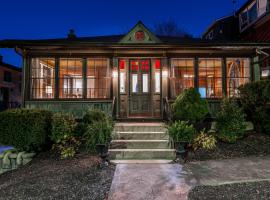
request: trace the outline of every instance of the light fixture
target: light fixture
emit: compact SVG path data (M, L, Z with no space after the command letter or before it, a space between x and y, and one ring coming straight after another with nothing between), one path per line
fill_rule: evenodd
M162 77L167 78L168 78L168 70L163 70L162 73Z
M183 77L186 78L193 78L195 76L193 75L184 74Z
M112 73L112 77L115 78L119 77L118 76L118 72L117 68L114 68Z
M45 88L46 94L52 94L53 93L52 86L46 86Z
M262 69L261 73L261 77L264 78L270 77L270 68L268 69L269 68L265 68L263 69Z

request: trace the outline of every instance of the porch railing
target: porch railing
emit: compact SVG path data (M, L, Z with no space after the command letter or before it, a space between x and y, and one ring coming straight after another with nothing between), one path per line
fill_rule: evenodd
M171 105L170 105L168 97L165 97L163 100L163 116L164 120L168 121L168 122L172 121L172 116Z
M115 121L116 117L116 98L114 95L112 103L112 117Z

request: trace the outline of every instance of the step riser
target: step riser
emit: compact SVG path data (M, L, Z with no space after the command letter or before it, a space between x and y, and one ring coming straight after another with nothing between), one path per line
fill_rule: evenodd
M137 159L173 159L175 158L174 152L160 151L162 152L155 152L147 151L139 152L133 151L135 152L130 151L128 152L120 151L116 152L114 151L110 151L110 159L115 159L119 160L128 159L132 160Z
M166 129L164 127L158 126L115 126L114 131L116 132L120 131L121 132L166 132Z
M110 148L113 149L169 149L170 147L169 142L112 142Z
M123 140L168 140L169 138L169 136L165 133L114 133L113 136L114 139Z

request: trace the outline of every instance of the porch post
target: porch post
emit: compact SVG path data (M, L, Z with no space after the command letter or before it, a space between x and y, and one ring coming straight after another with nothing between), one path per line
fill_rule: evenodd
M116 97L116 103L115 101L116 111L116 118L119 118L119 104L118 106L119 102L118 88L119 74L118 63L118 59L114 57L110 59L111 72L112 80L112 98Z
M56 57L55 60L55 97L53 98L58 99L59 99L59 74L60 68L59 70L60 66L60 59Z
M199 91L199 88L198 90L199 86L199 61L197 55L194 59L194 88Z
M222 60L222 86L223 96L226 97L227 95L227 78L226 63L226 57L223 57Z
M161 74L161 78L162 82L161 80L162 85L161 86L162 90L161 101L161 115L163 119L163 105L164 107L163 102L164 98L169 96L169 84L170 68L170 59L168 58L163 58L162 61Z
M27 90L28 90L27 86L26 79L30 79L30 75L29 77L27 77L28 61L27 57L24 54L23 56L23 61L22 76L23 77L22 80L21 93L22 97L22 107L25 107L25 102L27 98Z

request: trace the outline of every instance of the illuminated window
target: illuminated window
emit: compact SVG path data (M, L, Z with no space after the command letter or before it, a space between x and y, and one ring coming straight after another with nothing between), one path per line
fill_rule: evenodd
M30 95L32 99L47 99L54 98L54 91L55 85L54 87L55 69L55 60L50 58L33 58L31 61L31 70L30 85L31 83L30 90Z
M103 99L110 98L111 82L111 76L110 72L108 59L96 59L92 58L94 59L87 59L87 98L99 98Z
M120 79L120 93L122 93L122 94L126 92L126 62L127 64L126 60L120 60L119 63Z
M185 89L194 87L194 60L192 59L173 59L172 62L172 70L170 79L171 85L171 95L172 97L176 97L178 94L182 93Z
M161 78L160 80L161 70L161 60L159 59L157 59L154 61L155 65L154 69L155 79L155 93L160 93L161 87L161 82L160 84Z
M222 97L222 64L221 59L199 59L199 91L201 95L202 98L218 98Z
M72 58L62 58L64 59L60 59L59 72L59 98L82 98L83 96L83 91L82 64L82 59Z
M228 96L232 97L233 96L238 96L239 92L238 89L239 86L249 82L250 80L250 68L249 59L245 58L230 58L228 59L227 60L227 92Z

